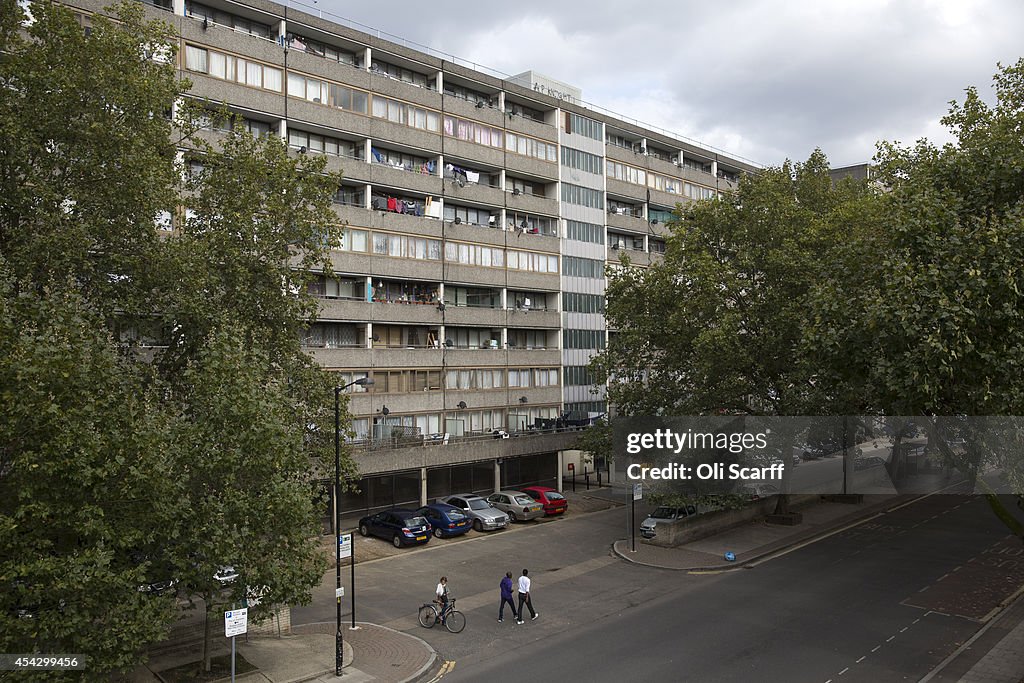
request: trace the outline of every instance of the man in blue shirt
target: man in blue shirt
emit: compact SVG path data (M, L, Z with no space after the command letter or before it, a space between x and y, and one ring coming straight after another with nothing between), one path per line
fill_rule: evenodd
M501 603L499 609L498 623L503 622L503 612L506 602L512 610L514 618L518 621L518 613L513 601L513 592L512 573L507 571L505 577L500 581Z

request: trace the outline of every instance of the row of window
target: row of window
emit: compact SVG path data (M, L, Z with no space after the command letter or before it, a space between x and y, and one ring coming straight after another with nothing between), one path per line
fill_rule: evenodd
M561 186L562 190L562 201L572 204L599 209L604 209L604 195L603 191L562 182Z
M604 233L605 229L603 225L571 220L566 220L566 238L579 241L600 244L604 244Z
M289 49L302 51L306 53L353 66L358 66L358 59L354 52L334 47L289 31L287 38Z
M442 433L458 436L471 433L487 433L497 430L517 431L540 425L557 417L559 412L558 406L518 406L514 409L474 410L452 410L443 415L439 413L400 415L390 414L385 417L374 417L372 424L369 418L357 418L352 421L352 430L357 440L369 439L371 427L373 437L379 439L402 433L424 436Z
M589 370L588 366L565 366L563 369L563 384L566 386L582 386L595 384L594 378Z
M482 123L445 115L444 120L444 134L462 140L500 149L504 146L507 151L552 162L557 162L557 145L526 136L509 132Z
M603 125L597 121L587 118L571 112L566 112L565 121L565 130L567 134L579 134L595 140L602 140L603 134Z
M440 129L440 115L435 111L381 96L375 94L372 99L372 115L377 118L382 118L392 122L418 129L438 133Z
M505 267L509 269L543 273L558 273L558 255L509 250L503 248L452 242L444 244L444 259L451 263L489 267ZM370 251L375 254L401 258L441 261L441 240L395 234L372 232L362 229L346 228L343 233L340 249L345 251L364 252Z
M571 292L565 291L562 295L563 306L562 311L567 312L592 313L604 313L605 309L605 297L602 295Z
M239 83L276 92L281 92L283 81L283 70L260 63L212 50L187 45L185 52L185 65L187 69L209 75L215 78Z
M602 157L586 152L569 147L563 145L561 156L562 165L579 170L598 175L602 174Z
M579 257L565 256L563 259L563 274L567 276L573 276L600 279L604 279L604 269L605 265L604 261Z
M353 158L361 160L364 145L351 141L289 128L288 133L288 140L290 147L297 149L304 149L309 152Z
M368 108L369 96L366 92L343 85L311 77L304 76L294 72L288 72L288 95L297 98L362 114L367 114Z
M563 330L563 348L568 349L605 349L605 332L601 330L578 329L567 328Z
M227 27L239 32L246 33L267 39L271 39L271 27L266 24L214 9L196 2L186 2L185 7L186 15L194 18L201 19Z

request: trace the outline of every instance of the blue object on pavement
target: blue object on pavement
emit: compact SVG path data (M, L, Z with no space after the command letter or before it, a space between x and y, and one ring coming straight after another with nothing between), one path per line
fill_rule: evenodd
M735 554L731 551L727 551L724 556L726 561L732 562L736 560Z

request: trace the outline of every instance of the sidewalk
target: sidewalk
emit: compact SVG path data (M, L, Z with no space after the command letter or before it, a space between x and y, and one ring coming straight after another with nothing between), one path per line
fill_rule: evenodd
M402 683L416 681L435 665L437 654L426 642L417 637L375 624L357 622L358 629L353 630L343 623L344 666L342 679L335 677L335 622L295 626L290 635L279 638L271 637L240 638L236 641L237 653L259 669L255 672L236 675L236 680L252 683L295 683L306 681L361 683L371 681ZM124 679L132 683L152 683L164 681L161 672L198 660L199 654L194 648L151 657L146 666L137 669ZM214 654L230 653L230 646L224 647L225 639L219 638L220 647ZM229 676L219 680L231 680Z

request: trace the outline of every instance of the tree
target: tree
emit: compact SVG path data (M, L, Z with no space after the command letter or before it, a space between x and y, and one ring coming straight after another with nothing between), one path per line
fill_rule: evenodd
M973 86L962 104L954 102L944 120L955 140L939 149L924 139L911 147L882 142L876 158L880 181L889 191L881 195L873 219L860 223L867 228L853 233L837 265L815 295L816 314L808 338L818 358L822 381L838 388L867 413L936 416L1019 416L1024 408L1024 297L1024 172L1024 64L1024 59L994 76L995 105L987 105ZM1006 471L1017 492L1024 490L1024 471L1018 458ZM975 453L971 469L976 469L981 454ZM991 503L999 507L998 497L988 496ZM1014 531L1023 533L1019 521Z
M818 150L804 163L789 163L742 178L737 191L720 199L689 204L672 224L664 261L647 269L625 268L609 277L607 312L609 327L617 330L595 365L600 379L610 378L609 397L625 415L707 415L712 414L789 416L806 414L814 394L813 371L801 344L810 292L827 268L829 250L842 239L848 207L867 195L866 188L848 183L833 189L825 156ZM780 496L779 513L786 512L786 496Z
M291 157L279 136L255 138L235 125L219 144L208 144L194 132L219 112L183 99L189 83L177 81L171 60L177 41L168 25L145 21L138 2L118 7L116 22L95 15L88 36L66 8L43 2L30 5L33 20L25 37L18 33L20 12L4 12L0 21L0 127L11 144L0 150L0 314L3 420L0 424L0 487L6 492L0 501L0 575L6 652L57 651L90 653L89 673L98 678L139 661L144 647L163 635L174 617L173 601L139 591L139 586L165 577L179 579L186 593L202 596L207 610L245 599L251 586L266 594L260 607L308 600L324 569L317 559L319 484L333 456L333 398L330 378L301 349L302 330L315 318L316 304L306 289L314 269L330 273L329 250L341 237L330 199L340 179L319 155ZM234 563L240 577L226 588L212 577L218 567ZM174 217L174 230L158 231L154 223L163 211ZM343 477L355 474L346 453Z

